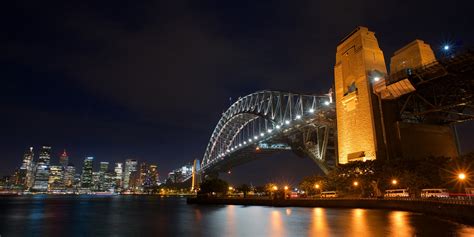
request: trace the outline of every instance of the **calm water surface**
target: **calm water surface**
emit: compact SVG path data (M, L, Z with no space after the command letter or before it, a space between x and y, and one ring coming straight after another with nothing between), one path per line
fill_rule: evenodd
M474 227L460 224L424 215L400 211L352 209L314 208L281 208L250 206L203 206L187 205L185 198L168 198L137 196L98 197L88 196L60 197L56 196L32 196L28 197L0 197L0 237L17 236L207 236L312 236L364 236L474 236Z

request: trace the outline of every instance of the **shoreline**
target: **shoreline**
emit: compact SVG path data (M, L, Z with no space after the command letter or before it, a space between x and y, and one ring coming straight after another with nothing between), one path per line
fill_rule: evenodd
M273 199L251 198L215 198L187 197L187 205L232 205L255 206L282 207L312 207L335 208L352 208L375 209L381 209L405 211L437 216L446 219L469 225L474 226L474 205L461 202L457 203L453 202L452 203L435 200L427 200L379 199L296 199Z

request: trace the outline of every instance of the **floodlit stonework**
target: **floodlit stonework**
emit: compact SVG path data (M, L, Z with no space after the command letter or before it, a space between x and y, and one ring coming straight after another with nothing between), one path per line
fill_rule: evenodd
M336 104L338 135L338 161L342 164L352 161L361 160L372 160L377 158L377 138L379 133L376 131L380 124L380 118L377 97L373 92L372 85L374 79L378 82L383 82L384 78L387 73L383 53L380 49L374 33L363 27L358 27L355 31L345 38L337 47L335 71L335 82Z

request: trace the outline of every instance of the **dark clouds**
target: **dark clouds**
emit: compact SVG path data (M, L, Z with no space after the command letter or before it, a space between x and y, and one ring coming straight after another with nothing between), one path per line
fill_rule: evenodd
M117 161L129 156L160 163L163 172L192 159L201 157L210 134L221 113L229 104L229 96L234 98L262 89L277 89L316 92L325 92L332 85L335 48L339 40L359 25L366 25L376 33L387 60L393 51L416 38L424 39L435 49L446 39L461 39L465 42L472 42L473 33L467 29L473 22L465 2L438 3L431 1L382 2L378 1L216 1L90 1L70 2L16 1L7 4L1 9L2 39L0 61L3 86L1 90L1 111L9 111L2 118L1 150L7 164L0 171L4 173L19 162L22 151L28 146L49 143L59 149L67 146L76 156L76 162L80 162L81 156L92 154L102 160Z

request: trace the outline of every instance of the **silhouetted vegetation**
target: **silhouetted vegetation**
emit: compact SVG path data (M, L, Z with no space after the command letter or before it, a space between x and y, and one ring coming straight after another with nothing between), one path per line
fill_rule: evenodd
M426 188L446 188L452 192L463 192L463 187L473 187L472 183L474 172L474 153L471 153L457 158L435 157L431 157L416 159L395 159L386 161L382 160L353 162L344 165L340 165L329 173L327 176L312 176L304 178L300 183L299 188L310 194L315 194L318 190L314 185L319 184L321 190L336 190L343 193L357 195L365 197L374 196L381 196L385 190L389 189L404 188L408 188L412 194L418 195L421 189ZM465 172L468 178L462 182L456 178L460 171ZM353 185L354 181L358 182L357 186ZM391 182L396 179L396 184Z
M226 181L219 179L207 179L202 182L200 186L200 190L198 194L217 194L215 195L222 194L226 194L228 190L229 185L228 184Z

